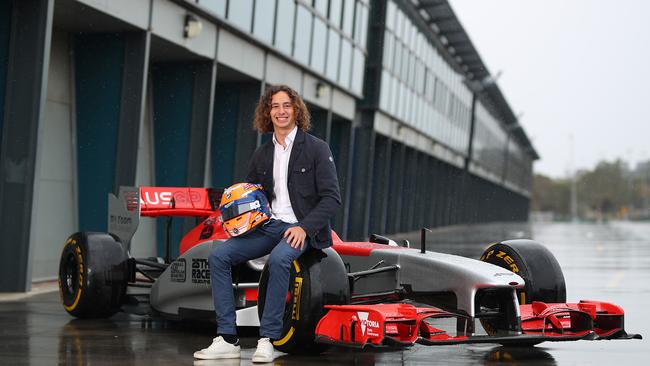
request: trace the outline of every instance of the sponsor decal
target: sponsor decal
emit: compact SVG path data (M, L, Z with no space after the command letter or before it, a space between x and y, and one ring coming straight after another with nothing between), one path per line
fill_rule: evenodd
M300 314L299 315L300 307L300 297L303 279L302 277L296 277L294 282L293 291L292 319L295 320L299 320Z
M139 193L134 191L126 191L125 194L126 207L128 211L134 211L138 208L139 202Z
M360 320L360 324L362 332L362 335L366 335L373 336L378 336L379 322L375 320L368 319L369 315L369 312L364 312L358 311L357 315Z
M70 239L65 243L64 249L69 245L74 246L72 250L74 254L77 258L78 264L78 288L71 305L67 305L64 301L64 308L68 311L73 311L77 306L80 300L81 295L83 290L84 276L84 260L82 255L81 248L77 244L76 240ZM62 287L60 285L60 295L63 300L63 294L61 291Z
M202 198L201 194L195 191L179 190L174 192L166 191L144 191L140 198L141 205L169 205L173 202L177 204L185 204L201 202Z
M189 191L189 192L182 190L184 191L177 191L173 193L173 197L175 202L178 203L188 203L192 202L193 203L200 202L201 200L201 195L197 192L193 191Z
M141 197L141 204L152 205L165 204L167 205L171 203L172 196L172 192L154 192L144 191Z
M112 214L109 217L110 225L115 225L122 226L126 225L127 226L132 224L132 219L133 218L124 216Z
M171 278L171 282L181 282L181 283L186 281L186 262L185 258L180 258L172 263L170 271Z
M490 250L489 252L484 255L480 258L481 262L486 260L494 255L497 258L499 258L506 263L507 267L509 267L512 272L517 273L519 272L519 269L515 262L513 258L509 256L506 252L502 251L500 251Z
M210 273L208 261L207 259L197 258L192 258L192 274L191 279L192 283L210 283Z

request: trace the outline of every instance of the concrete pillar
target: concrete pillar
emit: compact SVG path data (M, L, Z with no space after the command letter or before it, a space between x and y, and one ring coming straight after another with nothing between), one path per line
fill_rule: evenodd
M397 233L400 229L401 223L400 219L402 212L404 173L405 169L404 168L405 153L406 149L404 145L398 142L393 142L391 145L391 156L390 169L391 173L390 178L390 185L388 198L389 200L389 208L387 212L387 223L386 229L387 233Z
M0 148L0 237L0 291L26 291L30 289L31 275L30 262L30 226L32 221L36 155L38 143L39 127L42 121L46 95L54 1L49 0L14 1L9 10L4 4L2 9L11 11L11 21L8 49L8 60L6 69L7 81L5 88ZM6 14L2 14L3 22L7 19Z
M329 143L336 166L337 171L342 202L342 206L331 221L334 229L342 238L346 238L347 232L348 219L350 210L350 200L349 196L350 192L351 177L351 162L352 156L350 153L354 139L353 135L354 131L351 126L352 122L338 117L332 120L330 128L331 129Z
M376 135L375 142L375 150L374 161L375 166L372 179L374 183L373 187L370 210L370 221L369 232L381 234L386 232L386 222L389 197L389 187L391 171L390 167L391 149L391 140L386 137L380 135Z
M150 42L150 32L132 32L124 35L125 45L121 97L115 166L115 173L113 189L113 193L117 194L120 186L135 186L139 137L139 131L144 115L146 90L148 73Z

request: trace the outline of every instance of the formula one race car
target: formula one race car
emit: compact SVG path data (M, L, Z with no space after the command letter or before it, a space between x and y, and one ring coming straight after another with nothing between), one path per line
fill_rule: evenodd
M274 342L276 348L287 353L318 353L330 345L357 347L376 346L444 345L466 343L497 343L508 345L528 346L547 341L556 341L642 338L624 331L624 310L616 305L598 301L566 302L565 281L559 264L546 248L532 240L511 240L490 245L479 260L424 250L424 229L421 249L412 249L375 234L367 242L342 242L334 232L334 244L330 249L309 251L293 263L287 295L282 338ZM109 317L119 311L156 316L177 320L190 319L214 319L214 313L208 263L208 253L228 238L220 224L218 208L222 190L202 188L121 187L119 197L109 194L108 233L80 232L71 235L64 245L60 263L59 284L62 303L68 313L79 318ZM133 258L129 256L130 243L141 217L194 217L201 222L181 239L178 259L170 259L170 236L168 231L166 258ZM263 310L268 275L263 258L233 268L233 276L238 326L259 326L258 316Z

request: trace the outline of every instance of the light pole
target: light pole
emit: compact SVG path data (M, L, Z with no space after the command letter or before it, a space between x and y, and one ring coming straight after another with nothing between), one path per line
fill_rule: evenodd
M573 223L578 221L577 195L577 175L576 170L574 166L574 142L573 135L571 134L569 135L570 153L570 172L571 178L570 201L570 210Z

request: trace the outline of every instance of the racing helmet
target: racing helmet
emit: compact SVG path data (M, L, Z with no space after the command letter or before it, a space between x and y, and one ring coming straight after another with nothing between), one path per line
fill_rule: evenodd
M251 231L269 220L271 216L269 204L261 185L248 183L237 183L224 190L219 207L220 215L223 227L227 234L232 237L236 237Z

